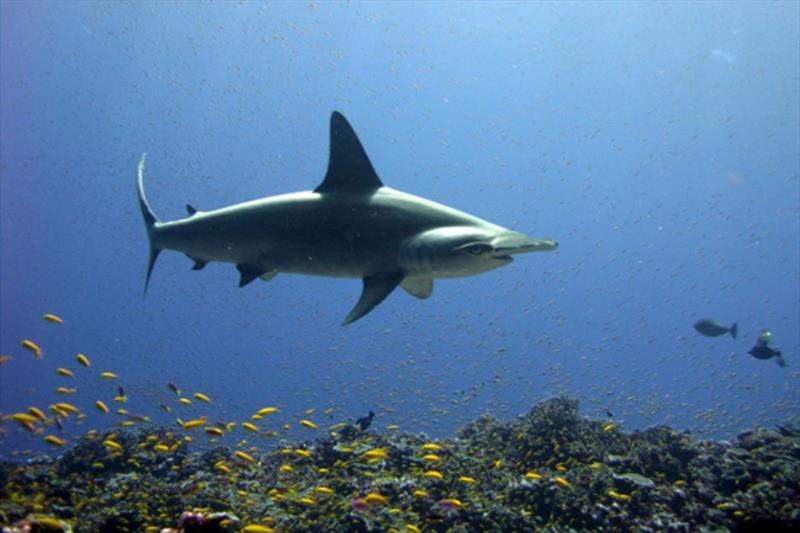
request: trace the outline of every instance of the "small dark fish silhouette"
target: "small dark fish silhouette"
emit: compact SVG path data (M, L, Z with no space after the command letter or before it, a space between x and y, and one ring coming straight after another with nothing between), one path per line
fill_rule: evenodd
M782 356L782 351L777 347L772 347L765 345L756 344L748 353L754 357L761 360L766 360L775 357L778 364L782 368L786 366L786 363Z
M375 414L371 409L368 415L364 417L359 418L355 423L356 427L357 425L361 431L366 431L371 424Z
M703 335L711 337L717 337L729 333L735 340L737 337L738 327L736 322L731 327L727 327L718 321L711 319L702 319L694 324L694 328Z

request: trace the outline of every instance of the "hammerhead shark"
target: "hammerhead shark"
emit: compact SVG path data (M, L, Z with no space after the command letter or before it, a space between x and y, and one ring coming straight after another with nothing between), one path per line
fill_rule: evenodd
M146 294L155 262L160 252L166 249L185 253L194 263L193 270L200 270L210 261L234 263L240 274L240 288L258 278L268 282L280 272L346 278L360 278L364 281L361 297L342 323L347 325L361 318L382 302L398 285L417 298L427 299L433 291L433 279L476 275L511 263L513 254L555 250L558 245L554 240L532 238L438 203L384 186L350 124L341 113L333 111L330 123L330 148L327 172L321 184L313 190L266 197L206 212L187 205L188 217L163 223L154 214L145 196L143 182L146 153L142 155L138 168L138 197L149 240L150 251L145 286Z

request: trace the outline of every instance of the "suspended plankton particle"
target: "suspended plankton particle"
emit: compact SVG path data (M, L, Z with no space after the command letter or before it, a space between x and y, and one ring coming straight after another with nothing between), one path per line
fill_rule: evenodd
M43 319L46 321L57 324L62 324L64 323L63 319L58 316L53 314L48 313L43 315Z
M254 433L258 433L259 431L258 427L253 424L249 422L244 422L240 425L246 430Z
M422 450L429 451L438 451L442 449L442 446L438 444L434 443L426 443L422 445Z
M553 482L562 487L570 489L574 489L572 485L569 481L562 477L555 477L554 479L553 477Z
M109 408L103 401L99 400L95 402L95 407L96 405L97 409L104 413L109 413Z
M65 377L69 377L74 378L75 376L73 372L68 369L60 367L56 369L57 374Z
M317 425L309 420L303 419L304 420L300 420L300 424L310 429L317 429Z
M21 346L27 349L32 352L37 359L41 359L43 356L43 352L41 348L34 342L28 339L25 339L20 342Z
M84 354L78 353L76 356L76 360L83 366L88 368L91 364L88 358Z
M255 459L247 453L238 450L234 452L234 456L245 461L250 462L255 462Z
M462 483L469 484L473 484L477 483L476 479L468 476L459 476L458 481Z
M275 407L266 407L257 411L256 415L261 416L263 416L271 414L280 412L279 408Z
M66 443L66 441L54 435L47 435L44 440L49 444L56 446L63 447Z
M434 470L428 470L430 471L425 471L422 475L427 478L432 479L440 480L444 478L441 472Z
M211 403L211 402L210 398L206 395L202 393L198 392L196 392L195 394L194 392L194 397L198 400L207 403Z
M100 377L104 379L109 379L113 380L118 378L117 374L113 373L115 372L105 371L107 372L102 372L100 373Z

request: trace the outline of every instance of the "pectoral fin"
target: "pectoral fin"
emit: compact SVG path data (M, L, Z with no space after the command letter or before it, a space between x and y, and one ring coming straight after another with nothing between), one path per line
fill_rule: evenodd
M410 294L420 299L426 299L432 294L433 286L433 280L430 278L406 278L401 282L400 286Z
M402 273L398 272L394 273L383 273L365 277L363 279L363 290L359 300L342 324L344 326L354 322L368 313L379 304L400 284L404 277Z

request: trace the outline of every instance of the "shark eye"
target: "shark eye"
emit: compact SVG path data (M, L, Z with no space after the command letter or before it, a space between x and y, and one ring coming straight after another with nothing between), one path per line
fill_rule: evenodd
M491 246L484 244L473 244L466 247L466 251L475 256L481 255L491 250Z

